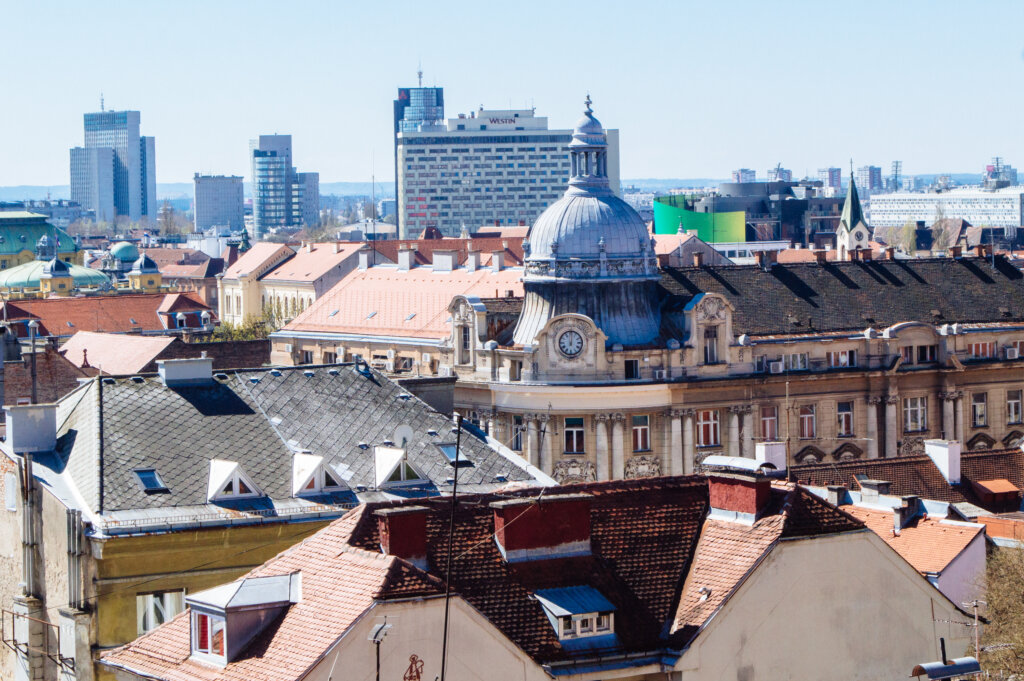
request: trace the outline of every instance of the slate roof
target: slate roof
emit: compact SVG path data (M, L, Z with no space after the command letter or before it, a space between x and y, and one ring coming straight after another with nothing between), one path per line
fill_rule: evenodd
M180 516L224 511L269 512L280 501L292 500L292 452L302 449L320 457L351 490L374 487L374 445L390 440L398 443L406 436L408 461L427 482L393 491L402 496L434 495L451 490L452 467L436 443L455 443L451 421L377 372L361 373L349 365L234 371L203 385L166 387L156 376L92 380L61 401L58 417L58 468L66 469L89 509L107 515L111 521L143 524L177 509ZM464 432L461 456L471 463L459 467L459 488L468 492L491 489L506 482L537 482L524 460L506 450L499 451ZM234 461L267 498L208 504L206 499L212 459ZM147 494L139 484L134 469L154 468L168 488L167 493ZM350 503L357 500L350 490L326 495L320 500L327 504Z
M794 485L777 485L772 491L769 515L755 527L708 520L708 484L702 475L566 485L556 493L589 493L592 556L507 563L495 545L492 502L513 497L544 497L535 490L500 490L491 494L461 497L456 511L451 578L452 589L538 664L571 664L595 654L595 650L577 651L562 646L540 602L532 596L541 590L586 586L594 589L615 608L616 654L634 655L619 666L675 659L714 610L695 614L684 626L669 630L695 569L719 569L720 594L731 594L748 573L751 558L761 557L798 517L799 533L820 534L864 531L863 524ZM367 504L249 574L255 576L301 570L304 602L292 607L279 623L271 624L240 658L215 671L188 660L189 632L183 616L104 656L104 664L129 668L159 679L245 680L294 679L308 655L323 654L357 616L351 606L366 608L372 598L384 600L441 593L447 562L449 499L415 500L415 505L427 507L427 573L397 558L393 564L407 566L402 575L382 564L368 580L367 562L381 559L376 509L395 504ZM729 535L730 546L745 556L735 561L730 552L710 552L708 537ZM298 638L295 664L277 657L287 641ZM314 581L330 569L334 582L330 586L307 588L306 569ZM299 611L317 613L324 619L319 623L294 616ZM311 638L319 650L305 647Z
M941 573L980 534L984 532L984 526L924 517L915 518L902 528L899 535L894 535L893 511L878 510L852 505L842 507L845 511L862 521L919 572L925 575Z
M953 503L967 502L994 512L1006 510L983 503L973 489L972 481L1006 479L1020 489L1024 489L1024 452L1019 448L1012 449L964 452L961 457L961 483L950 486L929 456L925 455L908 456L891 459L858 460L792 466L789 473L794 481L811 486L843 485L852 490L861 489L855 476L864 475L867 479L890 481L890 495L917 495L922 498Z
M733 329L735 334L770 335L843 330L861 331L870 326L880 329L899 322L918 321L933 324L947 322L971 323L1024 321L1024 274L1002 257L997 257L994 270L987 259L971 258L939 258L886 261L777 264L768 271L755 266L712 266L664 269L661 283L665 324L680 327L683 307L699 293L716 292L734 304Z

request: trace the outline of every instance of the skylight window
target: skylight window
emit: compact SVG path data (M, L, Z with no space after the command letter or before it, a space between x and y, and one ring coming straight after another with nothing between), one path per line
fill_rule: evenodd
M148 494L169 491L157 472L153 469L136 469L134 472L144 492Z
M333 317L337 315L339 311L339 310L336 309L334 310L328 314L328 317Z
M416 311L411 313L406 316L405 321L409 321L413 319L416 315Z
M70 328L74 328L75 325L70 321L66 321L66 325Z
M457 463L460 467L472 464L465 456L465 451L458 452L456 444L452 443L436 444L437 447L445 457L449 464L453 466Z

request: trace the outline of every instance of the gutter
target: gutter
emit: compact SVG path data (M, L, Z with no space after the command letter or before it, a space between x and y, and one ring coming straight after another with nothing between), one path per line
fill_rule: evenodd
M405 345L441 347L444 340L436 338L425 338L402 336L380 336L361 334L322 332L298 331L289 331L283 329L269 334L271 340L303 339L337 341L357 341L385 343L399 345Z

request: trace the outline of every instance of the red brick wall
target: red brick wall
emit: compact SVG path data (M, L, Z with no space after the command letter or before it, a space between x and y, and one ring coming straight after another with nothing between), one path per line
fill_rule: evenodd
M426 557L426 530L427 508L420 511L408 511L378 516L378 528L382 547L385 553L406 559L422 559Z
M712 508L756 515L768 502L770 495L770 483L767 479L761 480L712 476L708 477L710 504Z
M585 498L553 501L547 500L529 505L513 505L495 509L494 520L498 540L507 552L555 547L570 543L590 540L590 500Z

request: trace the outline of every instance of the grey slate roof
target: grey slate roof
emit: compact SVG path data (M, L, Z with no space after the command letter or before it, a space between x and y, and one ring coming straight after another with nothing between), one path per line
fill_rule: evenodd
M722 295L734 305L733 328L734 334L779 335L817 331L860 331L870 326L879 329L901 322L918 321L932 324L1014 322L1024 321L1024 274L1000 255L992 268L988 258L941 258L847 262L779 264L767 271L755 266L712 266L664 269L661 282L664 337L671 337L683 329L682 314L684 306L700 293L714 292Z
M372 491L374 484L374 445L411 435L407 448L409 462L428 482L418 487L386 490L403 497L448 492L453 469L435 443L455 442L451 421L377 372L361 373L349 365L235 371L206 385L166 387L156 376L93 379L63 399L58 411L58 472L65 471L91 511L109 516L137 518L155 517L172 509L193 515L252 511L271 515L283 503L292 503L292 457L295 450L307 450L323 459L354 492L361 485ZM472 463L459 468L459 487L467 492L489 490L513 481L537 482L523 461L463 432L461 455ZM267 497L209 504L206 498L212 459L233 460ZM167 493L145 493L133 471L139 468L155 468L168 489ZM351 491L311 497L320 504L350 504L358 501Z

